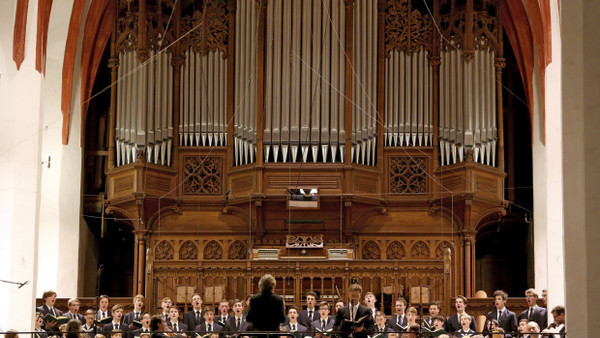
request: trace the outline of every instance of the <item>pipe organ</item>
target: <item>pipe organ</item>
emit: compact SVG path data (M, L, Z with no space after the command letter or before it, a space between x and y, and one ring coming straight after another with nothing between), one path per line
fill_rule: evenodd
M169 295L176 286L219 287L229 284L214 281L214 276L249 280L279 264L253 262L251 250L263 248L293 253L285 260L286 277L302 280L301 267L324 258L328 251L314 251L307 256L285 249L285 235L321 234L327 248L344 248L344 260L335 266L348 282L357 271L366 278L385 270L385 275L374 288L407 295L402 287L442 278L434 290L449 309L451 293L471 295L474 284L475 234L505 213L501 84L503 61L501 11L495 0L115 0L115 29L111 43L111 77L118 80L111 88L110 143L106 211L130 221L136 235L134 292L152 295L154 282L161 285L160 295ZM288 201L290 187L318 189L316 207L292 212ZM226 290L232 298L243 297L252 289L236 284L235 289ZM305 284L295 283L293 293L300 296Z
M297 162L344 163L345 146L351 144L350 163L377 166L378 127L383 129L383 147L439 147L440 166L465 161L466 150L472 149L474 161L491 166L496 165L498 139L497 62L501 31L496 22L495 2L428 1L427 8L420 1L320 0L203 1L183 4L178 17L167 27L173 3L163 0L121 1L119 22L117 91L115 137L116 166L121 166L135 161L135 150L144 150L147 162L170 166L174 137L178 137L178 145L185 147L227 146L227 127L233 123L233 166L239 166L257 162L257 145L263 148L261 161L267 163L292 163ZM235 43L229 54L229 12L235 11ZM139 12L153 12L154 24L138 25ZM163 34L178 34L180 41L170 46L161 46ZM233 72L233 92L228 94L228 72ZM173 114L178 114L178 136L173 131ZM227 102L233 102L233 115L228 122ZM378 56L383 53L383 72L378 73ZM179 83L174 83L174 69L180 67ZM383 105L378 113L377 100L383 95ZM234 57L234 66L229 70L227 59ZM178 86L178 97L174 98L173 86ZM380 38L384 39L383 50L377 45ZM178 64L174 63L173 55L183 60ZM258 130L257 119L262 121L262 130ZM433 60L439 60L439 67L433 67ZM430 8L438 8L434 18ZM382 122L377 121L378 114L383 114ZM179 111L174 111L175 99ZM258 65L259 54L263 63Z

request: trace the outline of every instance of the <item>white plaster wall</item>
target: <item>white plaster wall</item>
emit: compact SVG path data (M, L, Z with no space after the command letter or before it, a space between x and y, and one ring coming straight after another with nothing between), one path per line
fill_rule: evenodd
M0 245L0 279L23 282L29 280L29 284L21 288L0 282L0 296L4 303L0 310L0 329L30 330L33 326L33 318L37 277L37 251L41 181L40 182L41 163L41 93L42 77L35 70L35 58L37 1L29 1L25 47L25 58L18 72L12 58L14 17L16 12L16 0L8 0L3 2L0 15L0 103L0 169L0 230L2 245Z
M79 233L81 197L81 174L80 117L78 100L72 104L74 110L71 114L71 128L68 145L62 145L62 127L61 94L63 60L69 22L73 1L69 0L53 2L49 25L46 73L42 86L43 138L42 150L44 159L51 155L51 168L43 167L42 182L40 236L45 241L40 241L39 275L44 277L38 283L37 294L40 298L44 290L51 289L56 290L58 297L72 297L77 296L79 261ZM79 89L77 82L73 92L78 95Z
M548 310L557 305L564 305L565 299L564 281L565 277L564 273L563 216L563 170L562 165L557 165L563 161L562 118L562 65L560 19L558 9L558 0L551 0L552 53L552 61L546 69L546 93L545 97L546 117L546 135L547 157L549 165L547 169L547 207L548 213L546 246L547 250L546 260L547 280L545 287L548 291ZM549 314L549 323L553 317Z

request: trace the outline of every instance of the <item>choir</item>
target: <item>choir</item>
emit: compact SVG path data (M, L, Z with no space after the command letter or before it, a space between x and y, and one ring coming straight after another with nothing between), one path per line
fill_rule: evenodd
M371 292L362 293L362 286L353 283L348 290L349 304L339 301L333 305L325 301L317 302L318 295L311 291L306 294L306 309L300 309L292 305L283 310L283 298L272 293L274 281L261 286L261 295L249 296L244 300L221 301L215 314L215 308L203 305L202 297L196 293L191 298L192 308L183 314L168 297L161 300L161 311L153 316L144 310L145 297L137 294L133 299L133 311L123 314L123 305L117 304L110 306L110 298L105 295L99 297L98 310L89 309L83 314L79 313L80 302L75 297L68 301L69 311L65 314L55 308L56 296L55 291L46 291L43 295L44 304L36 309L35 338L61 337L68 338L158 338L166 336L180 338L192 336L206 338L245 338L249 335L256 336L252 331L270 331L275 328L294 338L323 337L348 338L465 337L500 338L566 337L564 306L557 306L550 311L553 321L547 326L548 318L546 308L537 305L538 295L534 289L528 289L525 294L529 308L518 315L506 308L508 294L500 289L494 292L494 309L487 314L484 327L478 332L475 323L475 318L467 313L467 299L461 295L456 298L455 307L457 313L446 318L440 315L440 302L432 302L428 307L429 316L420 317L417 309L408 306L406 299L400 297L395 302L395 314L389 318L375 307L375 295Z

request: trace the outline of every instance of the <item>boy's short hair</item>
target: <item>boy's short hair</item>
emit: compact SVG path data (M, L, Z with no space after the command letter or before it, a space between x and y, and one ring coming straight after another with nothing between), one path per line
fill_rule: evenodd
M365 293L365 297L369 295L372 295L375 299L375 294L372 292L370 291Z
M406 314L411 313L416 314L414 315L418 315L418 314L417 310L413 307L412 306L410 307L406 310Z
M551 311L552 314L556 314L556 316L558 316L565 313L565 307L561 305L557 305L559 306L555 306Z
M125 308L122 305L118 304L117 304L113 306L111 310L112 314L113 313L118 310L120 309L122 310Z
M470 324L471 320L472 322L471 316L466 313L463 313L462 316L461 314L459 319L462 319L464 317L468 318Z
M318 306L319 310L322 307L327 307L327 309L330 309L330 306L328 302L324 301L323 301L319 303Z
M313 291L310 291L306 293L306 297L311 296L312 296L316 299L317 298L317 294Z
M407 332L419 332L420 328L421 327L417 324L410 324L407 329Z
M74 303L76 302L80 304L80 301L76 298L70 298L68 301L68 306L69 306L73 305L71 304Z
M539 298L538 293L534 290L536 289L530 288L525 291L525 296L529 295L530 294L534 296L535 298Z
M362 288L360 284L351 284L348 290L349 293L356 291L362 293Z
M288 307L286 313L289 314L289 312L293 309L294 311L295 309L298 314L298 308L296 306L292 305L291 305L289 306Z
M433 322L434 321L437 320L442 322L443 323L445 322L445 318L443 316L439 315L436 315L432 317Z
M106 300L110 301L110 299L108 295L100 295L98 298L99 301L103 299L108 299Z
M116 330L112 330L111 334L110 332L111 336L111 337L116 335L119 334L122 336L123 332L123 331L119 329L114 329Z
M467 302L467 298L466 297L462 295L458 295L456 298L456 300L460 299L464 301L463 302L466 306Z
M85 313L85 316L89 315L92 314L90 315L94 315L96 314L94 310L92 309L87 309Z
M52 290L47 290L43 292L42 299L45 300L49 297L54 296L52 295L56 295L56 292Z
M215 312L213 307L209 306L205 306L202 310L203 315L208 313L212 313L214 314Z
M146 332L144 332L140 334L140 338L150 338L150 333Z
M234 307L235 305L235 304L239 303L243 306L244 305L242 300L240 299L233 299L235 300L231 300L233 301L231 302Z
M95 338L106 338L104 334L99 333L95 335Z
M380 311L377 311L375 315L376 319L378 317L385 317L385 316L384 312Z
M494 299L497 296L501 296L503 300L507 300L508 298L508 294L503 290L496 290L493 294Z
M405 298L404 297L400 297L396 299L396 302L405 303L403 304L407 305L407 302Z
M520 324L522 322L528 323L529 321L529 319L525 318L521 318L518 323Z
M134 303L137 299L139 299L143 302L145 302L145 297L143 295L139 294L137 295L133 298Z
M438 301L432 301L429 306L429 307L434 306L435 306L439 309L441 309L440 302Z
M153 331L157 331L159 325L164 319L162 315L155 315L151 317L150 324L150 329ZM96 337L98 337L97 334Z
M170 298L171 297L164 297L161 301L162 303L166 303L166 302L170 301L172 302Z

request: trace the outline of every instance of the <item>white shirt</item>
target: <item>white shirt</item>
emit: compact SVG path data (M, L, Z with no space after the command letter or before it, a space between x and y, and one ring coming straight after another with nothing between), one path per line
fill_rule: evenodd
M350 303L349 306L350 310L351 320L355 320L356 315L358 310L359 304L358 302L357 304L350 307Z

